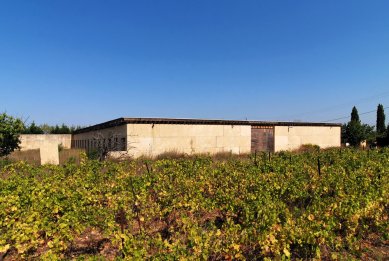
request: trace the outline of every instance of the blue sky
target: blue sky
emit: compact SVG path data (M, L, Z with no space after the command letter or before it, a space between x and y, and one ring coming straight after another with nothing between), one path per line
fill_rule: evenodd
M389 107L389 1L227 1L192 0L162 1L68 1L46 0L23 1L13 0L0 2L0 111L39 123L81 125L93 124L120 117L154 117L230 119L324 121L349 115L354 104L360 113L376 109L378 102ZM361 116L362 121L375 124L375 112Z

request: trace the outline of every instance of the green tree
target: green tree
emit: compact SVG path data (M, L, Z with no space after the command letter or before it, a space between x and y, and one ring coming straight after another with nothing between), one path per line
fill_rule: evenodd
M386 136L384 137L384 141L382 145L384 146L388 146L389 144L389 123L387 127Z
M0 115L0 156L5 156L9 154L20 147L19 146L20 142L19 135L21 133L24 131L24 126L23 122L19 119L11 117L4 113Z
M367 124L362 124L363 138L363 139L367 141L367 144L371 144L370 145L376 142L376 135L377 137L375 130L374 131L374 126L371 126Z
M60 133L63 134L71 134L71 130L67 125L63 124L62 124L60 128Z
M63 123L60 127L59 125L51 126L47 124L43 124L38 127L39 128L42 130L42 133L47 134L70 134L74 132L75 130L80 129L83 127L77 126L72 126L70 127L64 124Z
M377 145L381 147L389 146L389 123L386 129L386 134L382 135L381 137L377 137Z
M71 134L74 130L76 128L72 127L68 127L67 125L63 124L61 126L55 125L55 127L51 127L50 134Z
M52 127L52 129L50 133L51 134L60 134L60 129L58 125L55 125L55 127Z
M375 140L375 136L374 129L372 126L366 124L362 124L359 117L358 112L355 106L354 106L351 113L351 119L349 123L347 124L345 132L345 139L351 146L355 146L356 147L360 146L361 142L366 140L369 143L374 141Z
M355 106L352 108L351 117L351 121L361 122L360 121L360 120L358 112Z
M342 124L341 129L341 143L344 144L348 142L347 135L347 124L343 123L345 124Z
M36 125L34 121L33 121L29 127L25 129L24 134L44 134L44 132L41 127Z
M361 124L360 122L354 121L350 121L347 125L346 134L347 138L347 142L352 146L356 147L360 146L361 142L366 141L370 144L375 141L376 136L374 131L374 127L367 124Z
M346 132L347 142L352 146L359 146L361 142L362 140L363 142L363 131L360 122L356 121L350 121L347 125Z
M380 136L384 136L386 131L385 118L384 108L382 104L379 104L377 108L377 113L376 126L377 134Z
M40 128L43 130L44 134L50 134L53 128L53 127L47 124L42 124L44 125L40 125Z

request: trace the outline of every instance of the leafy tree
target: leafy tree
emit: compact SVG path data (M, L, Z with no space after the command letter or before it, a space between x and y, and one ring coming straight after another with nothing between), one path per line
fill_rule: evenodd
M35 124L35 122L32 122L30 126L28 128L27 127L23 133L26 134L44 134L44 133L43 129Z
M60 130L58 125L54 125L56 126L52 128L50 132L50 134L60 134Z
M361 124L361 122L359 118L358 112L355 106L354 106L351 113L351 119L349 123L347 124L345 132L345 138L349 144L356 147L359 146L361 142L365 140L369 143L374 141L375 140L375 136L374 129L373 127L367 124Z
M63 124L62 124L60 128L61 135L62 134L71 134L71 130L67 125Z
M357 121L350 121L347 125L346 132L347 142L350 143L351 146L359 146L361 142L362 140L363 142L363 134L362 125Z
M63 124L60 126L56 125L55 127L51 127L50 133L53 134L71 134L72 132L73 127L68 127L67 125Z
M368 142L366 143L371 145L371 144L375 143L377 135L376 136L376 131L374 130L374 126L371 126L367 124L362 124L362 128L364 137L363 138Z
M348 142L347 135L347 124L343 123L345 124L342 124L341 129L341 143L344 144Z
M386 134L385 141L385 145L389 145L389 125L388 123Z
M83 128L79 126L72 126L70 127L64 124L60 125L62 126L54 125L56 126L51 126L47 124L42 124L44 125L39 126L43 131L43 133L48 134L70 134L74 132L75 130L79 129Z
M23 122L19 119L11 117L4 113L0 115L0 156L5 156L9 154L20 147L19 146L20 142L19 135L21 133L24 131L24 126Z
M50 134L52 130L53 127L47 124L42 124L44 125L40 125L40 128L43 130L44 134Z
M377 112L376 127L377 133L379 136L383 136L385 134L386 130L385 121L385 117L384 108L382 104L379 104L377 108Z

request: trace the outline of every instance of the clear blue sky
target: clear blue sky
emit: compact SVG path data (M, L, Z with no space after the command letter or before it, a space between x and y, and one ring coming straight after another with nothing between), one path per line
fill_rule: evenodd
M389 107L389 1L336 1L233 1L187 0L168 1L96 1L13 0L0 2L0 111L39 123L89 125L124 116L138 117L210 118L231 119L323 121L349 115L354 104L360 112L375 110L379 102ZM374 124L375 113L360 116L363 121Z

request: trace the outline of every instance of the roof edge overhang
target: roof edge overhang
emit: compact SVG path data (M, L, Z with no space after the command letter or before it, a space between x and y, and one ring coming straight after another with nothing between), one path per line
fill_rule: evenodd
M259 121L237 120L231 120L209 119L183 119L161 118L119 118L109 121L91 126L75 131L74 134L84 133L86 132L99 130L128 124L180 124L203 125L235 125L258 126L320 126L335 127L339 127L342 125L339 123L329 123L307 122L293 122L271 121Z

